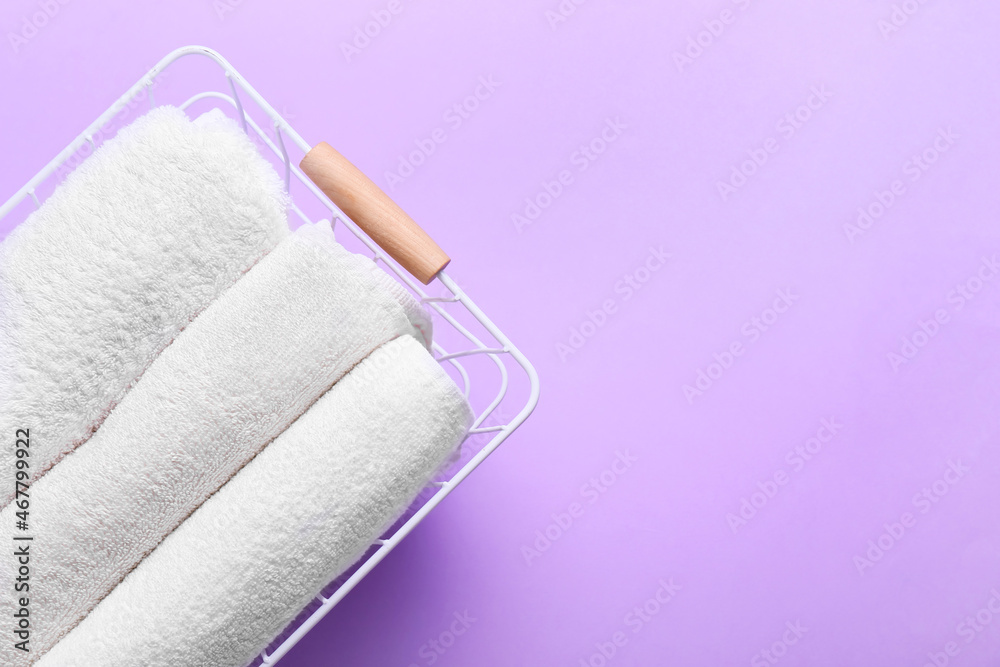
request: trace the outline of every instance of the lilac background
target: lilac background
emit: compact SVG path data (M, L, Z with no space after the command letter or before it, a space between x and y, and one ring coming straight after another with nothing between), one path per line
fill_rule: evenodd
M153 64L174 47L197 42L218 49L311 141L328 140L388 189L385 172L440 126L448 139L391 194L455 257L451 272L535 363L543 379L542 401L534 416L456 491L280 664L285 665L427 665L431 640L447 640L455 612L476 619L433 663L441 665L927 665L991 665L1000 662L1000 621L987 606L1000 610L1000 465L997 406L1000 399L1000 279L986 280L971 302L953 292L1000 250L997 7L987 3L906 0L639 2L586 1L554 27L546 16L559 2L401 0L402 10L363 51L347 59L340 48L389 0L341 3L218 0L66 2L30 40L10 40L45 3L9 0L0 7L0 142L0 199L6 199ZM941 308L948 319L912 359L894 370L888 358ZM573 161L574 151L600 134L607 119L620 119L625 129L584 172ZM511 221L563 169L574 179L529 226ZM889 211L851 243L844 228L899 179ZM688 385L736 340L744 350L700 396L684 397ZM501 86L455 129L443 116L491 75ZM778 289L792 292L794 304L754 340L742 328L771 305ZM809 461L787 454L816 434L824 417L844 426ZM754 151L768 160L724 199L717 186ZM932 147L941 130L952 135L939 158L914 180L911 158ZM637 459L602 492L584 486L614 464L619 451ZM858 565L886 527L904 534L869 568ZM681 588L643 619L634 613L660 591L661 580ZM685 64L675 59L708 27L721 31ZM662 248L671 258L655 273L642 272L651 248ZM829 91L803 110L795 132L779 121L809 101L813 90ZM744 499L762 504L743 526L734 522ZM537 557L525 554L546 530L558 537ZM583 508L568 529L551 527L574 503ZM600 328L584 324L608 299L614 303ZM619 283L628 274L649 280L631 294Z

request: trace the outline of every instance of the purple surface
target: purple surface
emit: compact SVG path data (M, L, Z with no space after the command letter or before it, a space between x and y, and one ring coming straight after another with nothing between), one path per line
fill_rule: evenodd
M173 48L195 42L218 49L310 141L328 140L388 189L387 172L439 127L446 140L391 193L455 257L451 273L538 366L544 389L536 414L450 497L285 659L281 665L945 665L992 665L1000 662L1000 432L1000 298L998 6L986 3L905 0L652 2L400 2L401 9L368 45L347 57L340 45L392 3L199 0L165 3L8 0L1 9L0 199L6 199L154 63ZM465 119L448 112L478 89L482 99ZM24 24L46 8L54 15L35 31ZM594 160L578 151L593 140ZM575 10L555 23L559 6Z

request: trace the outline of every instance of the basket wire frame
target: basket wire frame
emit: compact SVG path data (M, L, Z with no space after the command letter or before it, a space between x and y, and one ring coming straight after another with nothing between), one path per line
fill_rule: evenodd
M500 379L498 392L485 408L477 411L462 447L466 446L471 435L491 436L488 442L448 479L431 482L392 533L376 539L368 549L367 555L330 595L320 594L303 609L318 605L312 613L287 627L278 636L288 636L269 652L266 647L247 664L269 666L275 664L370 572L373 568L530 415L539 400L539 380L536 371L527 359L445 271L440 271L435 280L448 292L446 296L433 296L387 255L292 162L286 146L286 138L305 154L312 148L273 107L218 53L206 47L190 46L175 50L161 60L50 162L0 207L1 220L29 197L37 209L43 203L35 190L86 144L95 149L94 134L144 91L151 109L156 106L153 91L156 77L177 60L189 56L208 58L223 70L230 94L213 91L198 93L179 106L184 109L204 99L218 100L233 107L245 133L260 140L284 167L284 188L289 192L293 177L326 207L333 226L342 225L367 247L376 263L380 262L400 281L416 294L422 304L429 308L468 343L468 348L450 352L435 340L432 350L440 363L450 365L460 378L466 398L470 396L474 379L462 363L463 359L476 355L489 359L496 366ZM524 404L512 418L500 406L508 392L511 369L523 373L528 383L528 392ZM496 343L485 342L461 322L453 312L456 307L477 321ZM271 122L274 139L248 114L244 106L244 97L255 103ZM308 215L290 198L289 211L305 223L312 223ZM491 416L496 423L486 424Z

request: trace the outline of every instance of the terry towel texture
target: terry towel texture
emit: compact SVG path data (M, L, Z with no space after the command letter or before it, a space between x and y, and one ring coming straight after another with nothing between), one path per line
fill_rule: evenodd
M102 146L72 173L56 191L0 244L0 433L12 435L16 429L31 429L31 482L61 457L88 438L126 391L181 329L287 234L286 200L280 178L235 123L213 115L193 124L179 109L165 107L151 111ZM14 493L14 447L0 450L0 507L7 506Z
M33 536L31 606L33 654L26 656L8 641L0 644L0 665L26 665L78 623L150 550L348 371L384 343L403 335L430 331L427 317L415 302L400 303L405 292L370 260L349 252L336 243L329 225L305 226L290 235L205 310L157 358L89 440L76 449L31 487ZM0 617L12 618L15 593L12 586L0 591ZM13 532L15 505L0 512L4 535ZM12 581L13 558L0 559L1 581ZM266 496L278 490L271 487L259 489ZM407 312L419 316L413 324Z
M39 667L242 667L270 641L325 584L352 564L413 499L459 444L473 417L464 396L431 356L409 336L384 345L348 374L170 535L70 634L38 662Z

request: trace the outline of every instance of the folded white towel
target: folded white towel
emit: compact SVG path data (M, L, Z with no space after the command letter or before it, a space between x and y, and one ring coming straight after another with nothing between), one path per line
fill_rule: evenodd
M64 180L54 193L0 244L0 431L7 439L18 429L30 429L30 481L34 481L61 457L89 437L127 390L182 328L287 234L286 201L281 180L236 124L216 117L193 123L177 108L159 108L146 114L101 147ZM14 447L0 447L0 507L7 506L14 493Z
M429 354L411 338L404 337L383 346L348 374L179 527L70 633L37 664L43 667L240 667L251 660L329 580L348 568L416 496L462 440L472 416L463 395Z
M78 623L148 552L273 438L284 430L336 381L379 346L401 335L430 330L425 313L412 301L404 308L398 299L406 293L369 259L348 252L335 242L328 223L323 226L305 226L291 234L194 320L152 364L94 434L31 487L33 543L30 609L32 622L31 657L13 648L11 640L0 643L0 665L25 665ZM6 584L0 591L0 617L11 619L17 594ZM0 513L0 531L14 532L14 504ZM13 558L1 558L2 581L13 581ZM406 311L420 315L414 327ZM260 488L266 496L276 490Z

